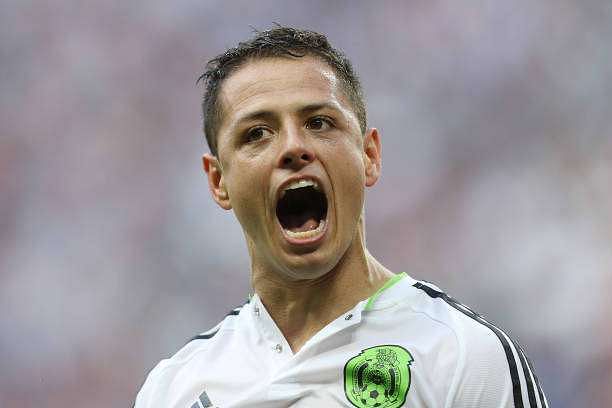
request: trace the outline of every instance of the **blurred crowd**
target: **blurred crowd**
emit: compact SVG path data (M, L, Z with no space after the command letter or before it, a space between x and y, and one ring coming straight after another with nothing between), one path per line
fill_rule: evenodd
M221 211L209 198L199 159L206 148L201 131L200 88L194 83L206 60L275 22L323 32L352 59L365 87L369 124L382 130L383 177L367 194L367 242L371 252L393 270L433 282L509 331L526 348L553 408L612 407L612 323L606 312L612 310L612 143L612 4L605 0L430 2L311 1L305 2L192 1L62 2L0 0L0 371L0 407L129 407L147 372L162 358L172 354L194 335L213 326L250 293L249 264L241 230L231 213Z

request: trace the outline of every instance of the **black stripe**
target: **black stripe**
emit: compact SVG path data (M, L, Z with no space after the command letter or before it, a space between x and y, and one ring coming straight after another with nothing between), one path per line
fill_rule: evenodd
M541 402L541 406L544 408L548 408L548 404L540 384L537 376L533 367L532 363L525 353L525 357L529 368L534 378L536 384L535 384L538 391L539 397Z
M508 362L513 388L513 396L515 408L524 408L521 388L518 370L511 346L506 339L502 331L485 320L481 316L474 312L466 306L458 302L444 293L418 282L413 285L413 286L424 291L428 295L433 298L439 298L443 300L452 307L485 326L494 332L502 344ZM520 357L520 353L517 349L517 353ZM533 407L537 408L537 404Z
M519 356L527 386L529 402L531 407L537 408L537 403L535 395L534 387L532 379L530 374L531 370L527 366L526 360L526 356L523 350L519 344L511 338L511 340L516 349Z
M190 342L194 340L207 339L209 339L213 337L217 334L218 330L215 330L214 332L207 334L201 334L193 337L188 341Z
M218 329L214 331L209 333L207 332L197 335L191 338L188 342L188 343L195 340L208 339L209 339L213 337L217 334L219 330ZM230 316L235 316L239 314L241 309L242 309L242 306L239 307L230 311L225 317L226 318Z

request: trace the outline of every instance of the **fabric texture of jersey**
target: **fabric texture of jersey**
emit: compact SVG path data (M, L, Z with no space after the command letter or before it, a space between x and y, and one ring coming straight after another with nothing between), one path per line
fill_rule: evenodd
M432 284L415 280L401 273L369 299L360 302L309 339L297 353L293 353L285 339L256 294L244 307L233 310L216 328L197 336L172 357L161 361L149 374L136 399L135 408L331 407L432 408L504 407L547 408L548 404L530 363L520 346L502 331L468 308L449 297Z

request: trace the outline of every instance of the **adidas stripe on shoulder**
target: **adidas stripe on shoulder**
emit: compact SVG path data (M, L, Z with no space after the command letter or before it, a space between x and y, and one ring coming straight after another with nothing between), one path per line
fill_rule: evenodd
M541 387L530 360L528 359L520 345L512 339L502 330L487 320L482 316L428 283L418 282L412 286L423 291L431 298L441 300L451 307L456 310L492 331L501 343L505 354L512 383L512 389L514 408L548 408L548 403ZM527 405L523 402L527 400ZM520 365L521 370L517 369Z
M227 315L226 315L224 319L211 329L195 336L190 339L189 342L196 340L209 339L215 336L219 330L221 326L227 319L238 315L243 306L232 309Z

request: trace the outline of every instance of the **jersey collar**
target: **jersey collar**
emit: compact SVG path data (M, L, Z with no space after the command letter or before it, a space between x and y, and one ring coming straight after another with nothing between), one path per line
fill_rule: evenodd
M406 286L410 286L416 282L405 273L400 273L391 278L375 293L369 298L359 302L350 310L339 316L312 337L304 346L299 353L325 338L349 327L360 324L362 320L362 314L388 308L393 306L406 296ZM258 295L254 294L250 300L250 318L256 331L261 337L260 339L269 344L272 348L284 350L291 354L289 345L278 327L266 309Z
M269 344L270 349L281 350L283 355L289 356L293 356L289 345L284 336L266 309L258 295L254 294L249 302L250 308L250 315L249 319L259 336L259 341ZM304 344L304 345L296 355L301 355L307 353L312 347L317 345L320 341L352 326L360 324L362 319L362 313L368 300L364 300L355 305L352 309L339 316L333 321L323 328Z

